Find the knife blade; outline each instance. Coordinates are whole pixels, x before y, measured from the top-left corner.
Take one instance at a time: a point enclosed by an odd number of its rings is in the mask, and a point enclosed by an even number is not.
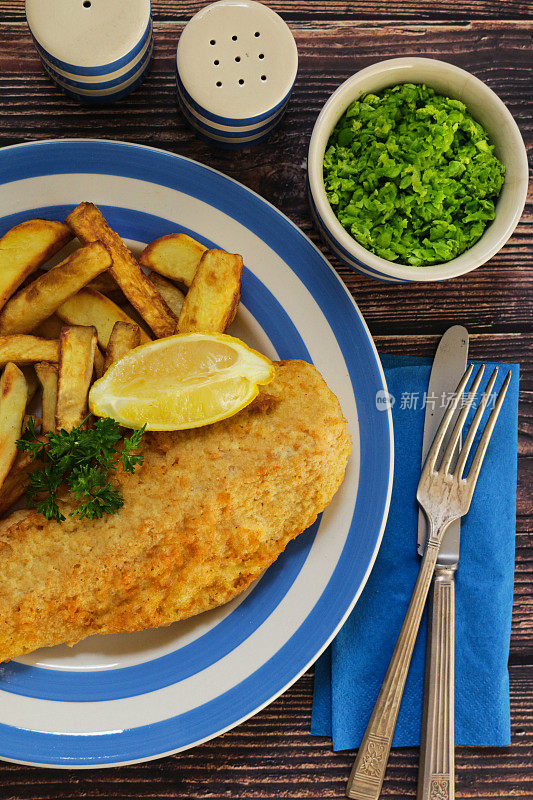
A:
[[[468,356],[469,336],[465,327],[457,325],[448,329],[441,338],[433,362],[426,400],[425,420],[423,437],[422,466],[446,409],[447,403],[466,369]],[[450,525],[444,536],[437,561],[437,565],[457,565],[459,558],[460,532],[460,519]],[[418,554],[423,556],[427,535],[427,522],[424,512],[420,509],[418,523]],[[459,407],[455,415],[459,415]],[[454,428],[450,425],[450,432]]]

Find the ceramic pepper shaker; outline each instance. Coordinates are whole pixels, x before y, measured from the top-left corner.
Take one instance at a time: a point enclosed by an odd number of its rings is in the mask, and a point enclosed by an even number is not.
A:
[[[298,54],[293,35],[281,17],[264,4],[250,0],[221,0],[204,8],[191,19],[181,34],[177,50],[177,90],[180,107],[189,124],[201,135],[219,146],[230,148],[248,147],[265,139],[279,122],[286,109],[297,72]]]

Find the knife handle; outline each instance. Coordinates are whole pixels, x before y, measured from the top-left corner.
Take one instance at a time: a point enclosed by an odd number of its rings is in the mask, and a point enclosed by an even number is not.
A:
[[[399,710],[409,667],[423,612],[433,576],[438,553],[442,537],[443,527],[435,537],[429,540],[423,557],[410,603],[380,691],[347,783],[346,795],[353,800],[378,800],[382,787]]]
[[[433,584],[432,601],[429,617],[423,716],[417,800],[454,800],[455,794],[454,737],[454,667],[455,645],[455,592],[454,569],[437,567]]]

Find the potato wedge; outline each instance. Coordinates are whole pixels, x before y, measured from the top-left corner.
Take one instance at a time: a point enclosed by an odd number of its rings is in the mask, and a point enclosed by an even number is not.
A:
[[[35,364],[35,371],[42,387],[42,433],[47,433],[55,430],[55,417],[57,401],[58,387],[58,369],[57,365],[46,362],[40,362]]]
[[[59,340],[46,339],[31,335],[19,334],[7,336],[0,336],[0,366],[4,366],[9,362],[13,362],[17,364],[27,364],[39,361],[46,361],[57,363],[59,359]]]
[[[40,384],[35,371],[34,366],[35,365],[29,364],[25,365],[21,365],[20,368],[26,380],[28,392],[27,407],[35,395]]]
[[[191,286],[186,296],[179,319],[178,333],[192,332],[223,333],[234,318],[240,297],[243,262],[242,256],[219,250],[208,250],[202,257]]]
[[[30,285],[34,280],[46,274],[47,270],[42,268],[38,268],[31,273],[27,275],[27,276],[18,288],[23,289]]]
[[[170,281],[155,272],[153,272],[148,276],[167,304],[178,318],[181,312],[185,299],[185,295]]]
[[[97,346],[94,353],[94,374],[97,380],[104,374],[104,356],[98,346]]]
[[[33,330],[38,324],[51,316],[63,301],[75,294],[95,277],[110,267],[112,260],[106,248],[100,242],[94,242],[76,251],[58,265],[49,270],[11,298],[0,312],[0,334],[27,333]]]
[[[0,379],[0,486],[2,485],[9,472],[17,454],[16,441],[20,439],[28,395],[26,380],[21,370],[13,363],[9,362],[6,366]]]
[[[87,399],[93,370],[94,354],[97,342],[97,335],[95,326],[64,326],[60,339],[60,352],[56,413],[56,429],[70,431],[81,424],[87,415]]]
[[[104,373],[111,366],[128,352],[141,344],[141,331],[139,325],[125,323],[120,321],[115,323],[112,333],[109,340],[104,363]]]
[[[59,222],[40,219],[34,219],[23,222],[10,230],[0,239],[0,309],[4,306],[7,301],[30,273],[37,269],[63,247],[74,236],[68,226]]]
[[[103,348],[107,348],[110,336],[115,322],[120,321],[135,324],[133,320],[118,306],[99,292],[89,288],[85,288],[63,303],[56,311],[58,317],[68,324],[77,325],[95,325],[98,335],[98,342]],[[143,330],[140,335],[142,344],[151,340],[148,336]]]
[[[94,279],[88,284],[88,288],[98,291],[110,299],[117,303],[125,302],[125,298],[124,294],[108,270],[102,273]]]
[[[141,332],[141,344],[145,343],[148,341],[152,341],[156,337],[152,337],[151,332],[145,321],[137,311],[130,303],[126,301],[120,307],[125,314],[129,317],[129,322],[139,325]]]
[[[110,228],[100,211],[94,204],[84,202],[77,206],[65,221],[83,243],[99,240],[106,246],[112,257],[113,261],[110,271],[125,295],[147,323],[158,338],[174,334],[178,320],[140,267],[138,263],[119,235]]]
[[[47,319],[40,323],[32,332],[33,335],[41,337],[45,339],[59,339],[59,338],[64,321],[54,314]]]
[[[146,247],[139,257],[140,264],[162,275],[187,286],[191,286],[195,273],[201,258],[207,248],[186,234],[180,233],[169,234],[155,240]]]
[[[42,468],[42,464],[32,460],[30,454],[18,451],[10,471],[0,488],[0,515],[3,515],[24,493],[30,473],[36,469]]]

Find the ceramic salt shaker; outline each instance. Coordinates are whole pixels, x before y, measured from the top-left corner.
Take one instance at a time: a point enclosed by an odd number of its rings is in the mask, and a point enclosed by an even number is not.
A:
[[[110,102],[122,98],[138,87],[146,75],[150,65],[153,51],[153,37],[150,0],[26,0],[27,22],[45,70],[59,86],[70,95],[83,102]]]
[[[298,55],[295,40],[289,28],[279,15],[263,4],[252,0],[221,0],[204,8],[191,18],[181,35],[177,50],[177,90],[180,107],[189,124],[202,136],[221,147],[232,148],[248,147],[265,139],[278,124],[285,111],[297,73]]]

